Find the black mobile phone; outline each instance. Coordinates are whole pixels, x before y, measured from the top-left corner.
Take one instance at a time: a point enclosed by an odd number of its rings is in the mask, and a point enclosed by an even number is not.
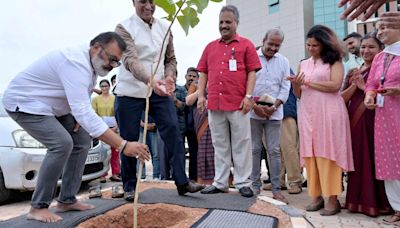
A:
[[[264,105],[269,106],[269,107],[273,105],[273,103],[261,101],[257,101],[256,104],[259,105]]]

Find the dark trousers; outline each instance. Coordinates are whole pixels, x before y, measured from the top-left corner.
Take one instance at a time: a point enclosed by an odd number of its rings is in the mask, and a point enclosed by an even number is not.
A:
[[[185,157],[183,148],[181,148],[182,143],[178,128],[176,112],[173,102],[169,97],[158,96],[157,94],[153,93],[150,98],[150,102],[149,113],[153,118],[159,131],[160,135],[164,142],[168,152],[168,157],[170,161],[172,169],[172,176],[177,186],[188,184],[188,179],[185,173]],[[142,112],[145,108],[145,98],[121,97],[117,96],[115,100],[115,113],[119,128],[121,137],[129,141],[138,141],[140,130],[140,121]],[[128,157],[121,153],[121,173],[124,189],[126,191],[131,191],[135,190],[137,180],[136,173],[136,167],[137,159],[134,157]]]
[[[183,139],[186,137],[188,143],[189,151],[189,179],[192,180],[197,180],[197,153],[198,149],[197,136],[195,131],[186,131],[184,137],[183,135]]]

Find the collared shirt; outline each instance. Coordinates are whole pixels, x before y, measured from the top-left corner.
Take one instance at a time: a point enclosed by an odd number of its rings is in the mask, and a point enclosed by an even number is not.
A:
[[[354,68],[359,68],[364,62],[364,60],[362,58],[350,53],[349,52],[349,57],[347,61],[345,63],[346,67],[348,71]]]
[[[271,96],[276,99],[280,99],[284,104],[288,98],[289,94],[290,86],[290,81],[285,78],[290,75],[290,67],[289,62],[286,57],[277,52],[269,61],[263,54],[261,48],[257,53],[261,62],[262,66],[261,70],[257,72],[256,77],[256,82],[253,94],[254,97],[259,97],[265,93]],[[275,112],[271,115],[270,120],[283,120],[283,105],[280,105]],[[251,110],[250,116],[254,119],[265,119],[258,116]]]
[[[79,124],[93,137],[97,137],[103,134],[109,128],[95,112],[92,107],[90,96],[97,79],[91,66],[89,54],[89,46],[85,45],[86,46],[67,49],[59,51],[54,51],[42,57],[16,76],[10,83],[4,94],[3,102],[5,109],[12,112],[19,111],[31,114],[51,116],[62,116],[71,113]]]
[[[345,83],[347,80],[348,72],[353,69],[356,68],[358,69],[359,68],[363,65],[364,61],[362,58],[350,53],[348,55],[348,59],[345,63],[344,61],[344,76],[341,88],[340,91],[344,90]]]
[[[233,111],[240,110],[240,104],[246,94],[247,77],[249,72],[259,70],[261,65],[257,55],[256,50],[252,42],[247,39],[236,34],[231,42],[225,43],[222,39],[218,39],[212,42],[207,45],[198,64],[197,70],[208,75],[208,104],[207,108],[210,110],[216,110]],[[237,71],[229,71],[229,60],[233,58],[236,60],[237,66]]]

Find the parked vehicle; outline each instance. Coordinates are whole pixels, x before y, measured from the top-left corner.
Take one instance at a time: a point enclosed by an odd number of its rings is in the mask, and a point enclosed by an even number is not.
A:
[[[47,151],[43,145],[32,137],[17,124],[8,114],[4,109],[2,103],[2,98],[0,95],[0,204],[9,199],[13,191],[29,191],[34,190],[36,183],[39,169]],[[109,170],[109,162],[111,154],[110,147],[97,139],[92,139],[92,144],[86,162],[82,181],[89,181],[100,177]],[[61,179],[57,184],[61,185]]]

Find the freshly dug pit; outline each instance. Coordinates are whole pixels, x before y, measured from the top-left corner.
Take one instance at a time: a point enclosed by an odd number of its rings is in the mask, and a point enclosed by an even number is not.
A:
[[[209,209],[195,208],[191,208],[168,204],[159,204],[143,204],[139,205],[138,214],[138,227],[167,227],[176,228],[189,227],[201,218]],[[84,222],[77,226],[79,228],[133,228],[133,204],[129,203],[108,212],[102,215],[95,217]],[[275,216],[279,221],[279,228],[286,227],[292,227],[289,216],[273,205],[259,200],[250,207],[248,212],[257,214]],[[174,184],[168,183],[142,182],[139,190],[143,191],[150,188],[175,188]],[[103,193],[103,198],[110,198],[112,192],[108,191]]]
[[[157,204],[151,205],[140,205],[138,212],[138,227],[189,227],[204,215],[208,211],[205,209],[187,208],[175,205]],[[133,204],[127,204],[125,205],[110,211],[105,214],[88,220],[78,226],[80,228],[97,228],[126,227],[133,228]]]

